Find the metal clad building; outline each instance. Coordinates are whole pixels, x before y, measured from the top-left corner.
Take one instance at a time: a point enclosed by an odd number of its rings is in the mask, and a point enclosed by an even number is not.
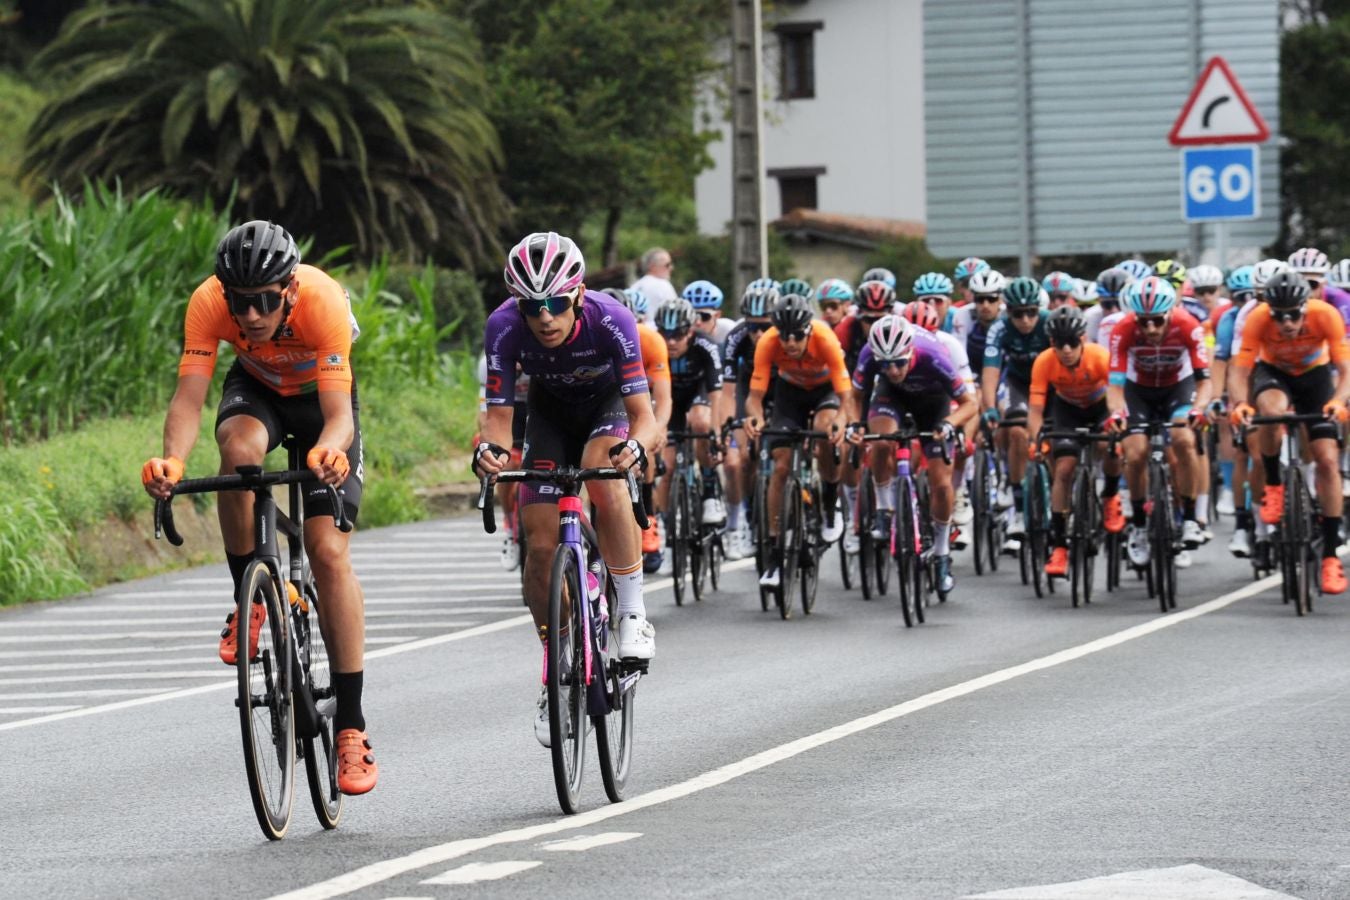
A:
[[[1189,226],[1181,220],[1180,152],[1165,137],[1207,58],[1224,55],[1274,135],[1278,133],[1278,0],[956,0],[924,0],[924,28],[928,235],[930,248],[939,255],[1019,255],[1025,243],[1033,255],[1186,250],[1213,246],[1210,226]],[[1229,246],[1256,247],[1273,242],[1279,228],[1278,163],[1275,137],[1261,147],[1261,218],[1228,224]]]

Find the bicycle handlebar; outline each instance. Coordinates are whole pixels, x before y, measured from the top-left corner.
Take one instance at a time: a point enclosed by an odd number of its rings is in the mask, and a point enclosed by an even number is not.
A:
[[[946,441],[941,439],[940,435],[935,431],[904,430],[890,433],[866,433],[860,436],[863,441],[892,441],[900,443],[918,439],[937,439],[944,463],[951,465],[951,454]]]
[[[318,480],[311,470],[305,469],[264,472],[261,467],[241,466],[238,474],[183,480],[174,485],[169,500],[155,500],[154,523],[154,538],[166,537],[172,546],[183,546],[184,540],[177,530],[172,511],[172,497],[184,494],[210,493],[231,490],[256,490],[282,484],[314,482]],[[351,533],[353,526],[345,514],[345,507],[335,485],[325,485],[334,511],[334,522],[342,533]]]
[[[1312,413],[1308,414],[1289,414],[1269,416],[1253,416],[1249,421],[1249,425],[1275,425],[1288,424],[1311,423],[1327,421],[1328,417],[1322,413]]]
[[[477,505],[482,514],[484,529],[489,535],[496,532],[495,509],[490,499],[491,487],[498,482],[544,482],[556,484],[577,484],[592,480],[611,480],[626,479],[634,519],[642,530],[646,530],[650,524],[642,501],[641,488],[634,469],[623,471],[613,467],[561,467],[554,469],[532,469],[504,470],[494,475],[480,477],[480,488]]]

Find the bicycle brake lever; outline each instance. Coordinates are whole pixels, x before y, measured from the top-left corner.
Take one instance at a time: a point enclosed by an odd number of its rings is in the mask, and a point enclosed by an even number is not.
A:
[[[345,505],[336,487],[331,485],[326,485],[333,512],[334,521],[341,533],[350,533],[353,529],[353,525],[348,519],[345,513]]]
[[[480,490],[477,502],[477,507],[481,512],[485,532],[489,534],[495,534],[496,530],[495,515],[495,510],[490,498],[492,482],[489,476],[482,476],[480,480]]]
[[[156,500],[155,509],[155,536],[157,540],[163,534],[169,541],[174,547],[183,546],[184,540],[176,528],[171,507],[171,500]]]
[[[625,473],[634,517],[640,529],[645,531],[650,524],[643,501],[640,487],[634,471],[630,469]]]

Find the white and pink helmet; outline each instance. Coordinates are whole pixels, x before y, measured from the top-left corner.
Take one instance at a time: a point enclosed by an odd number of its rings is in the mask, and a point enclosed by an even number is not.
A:
[[[571,239],[553,232],[536,232],[525,237],[509,251],[504,272],[504,280],[510,292],[519,298],[540,300],[567,295],[583,284],[585,276],[585,263],[582,253]]]

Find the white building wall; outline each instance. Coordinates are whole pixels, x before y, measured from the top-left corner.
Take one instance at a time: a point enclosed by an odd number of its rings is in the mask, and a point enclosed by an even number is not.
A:
[[[925,217],[925,138],[923,122],[922,0],[806,0],[800,3],[779,1],[764,22],[764,170],[823,166],[827,171],[817,178],[818,208],[826,212],[924,221]],[[824,27],[815,33],[815,98],[780,101],[778,38],[772,27],[778,22],[824,22]],[[727,124],[718,108],[712,125],[723,135],[708,148],[715,165],[697,178],[695,189],[699,226],[703,233],[723,233],[731,216],[731,148]],[[765,178],[765,210],[770,222],[782,213],[777,180]]]

